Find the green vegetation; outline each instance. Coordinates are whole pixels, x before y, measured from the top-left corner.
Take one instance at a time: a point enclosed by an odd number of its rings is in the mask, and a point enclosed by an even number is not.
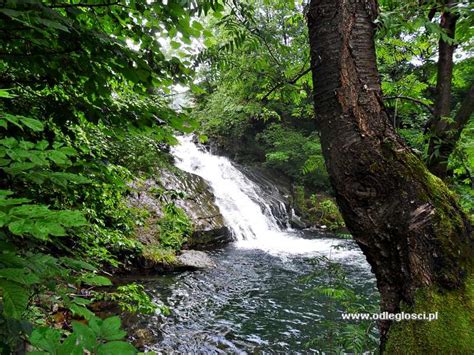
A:
[[[164,216],[159,220],[160,240],[160,245],[165,248],[171,248],[169,249],[179,250],[186,239],[192,233],[192,226],[190,220],[182,210],[172,203],[164,206]]]
[[[80,322],[72,322],[72,328],[73,332],[66,338],[62,341],[62,336],[60,331],[56,329],[46,328],[39,328],[34,330],[29,339],[32,345],[38,349],[51,354],[81,354],[85,351],[95,354],[109,354],[113,353],[128,354],[135,354],[136,352],[133,346],[128,343],[121,341],[127,333],[120,329],[121,322],[119,317],[112,317],[102,320],[96,317],[90,317],[87,324]]]
[[[308,197],[303,186],[298,185],[294,189],[293,195],[294,199],[293,203],[298,214],[300,215],[311,224],[321,226],[326,226],[331,231],[336,231],[345,227],[345,223],[333,198],[332,198],[326,194],[312,194]]]
[[[325,331],[318,335],[305,346],[309,347],[315,346],[318,350],[339,353],[351,353],[376,352],[378,347],[377,326],[375,321],[371,320],[361,320],[353,321],[341,320],[341,313],[362,313],[373,314],[379,312],[379,308],[376,304],[374,299],[369,300],[365,296],[361,296],[358,292],[348,285],[347,278],[347,272],[342,268],[340,264],[326,258],[313,259],[316,271],[301,280],[307,283],[315,279],[320,279],[323,286],[318,286],[311,289],[308,294],[316,294],[322,296],[326,299],[325,305],[327,314],[325,318],[322,322],[325,326]],[[374,298],[378,295],[370,295]]]
[[[143,255],[145,259],[149,260],[154,263],[158,264],[173,265],[176,261],[175,249],[169,249],[163,248],[159,246],[152,245],[143,250]]]
[[[306,28],[301,25],[305,21],[301,9],[292,2],[278,1],[244,1],[229,3],[226,15],[222,19],[209,21],[215,29],[214,38],[206,44],[210,45],[198,58],[203,65],[198,73],[203,91],[195,95],[196,106],[191,115],[201,123],[203,133],[229,153],[244,162],[259,162],[286,174],[299,184],[305,184],[309,188],[329,189],[313,115],[309,67],[309,53]]]
[[[184,113],[171,109],[165,97],[174,84],[190,82],[193,72],[190,60],[192,39],[206,35],[202,26],[193,17],[219,11],[223,8],[214,1],[198,2],[191,1],[177,2],[120,1],[111,3],[94,1],[24,1],[8,0],[0,5],[1,50],[0,59],[0,167],[2,171],[0,181],[0,353],[10,353],[27,349],[59,354],[83,354],[136,353],[135,348],[123,340],[126,333],[120,329],[120,320],[116,317],[101,320],[91,311],[99,300],[114,301],[124,310],[143,313],[154,312],[156,308],[140,286],[124,285],[113,289],[112,282],[101,272],[133,264],[146,250],[134,233],[146,216],[145,212],[129,207],[128,196],[133,191],[130,181],[156,176],[160,167],[169,165],[167,146],[176,142],[175,132],[191,132],[197,125]],[[181,211],[170,203],[164,206],[165,217],[159,222],[162,246],[178,250],[190,232],[190,223]],[[158,40],[160,36],[173,39],[181,48],[173,52],[166,50]],[[172,256],[161,256],[168,262]]]
[[[326,225],[330,231],[340,231],[345,225],[334,199],[324,161],[313,104],[310,59],[304,7],[301,1],[263,0],[252,1],[186,0],[151,1],[143,0],[46,0],[5,0],[0,6],[0,353],[42,351],[54,354],[135,354],[117,317],[101,319],[91,311],[98,301],[116,302],[123,311],[140,313],[167,312],[166,307],[154,304],[140,285],[116,285],[106,275],[144,260],[170,266],[193,231],[190,218],[172,202],[175,191],[156,191],[163,214],[158,218],[149,218],[149,212],[129,206],[129,196],[139,190],[133,187],[151,178],[159,180],[160,169],[172,166],[168,148],[176,142],[176,134],[196,132],[241,162],[263,165],[291,179],[294,209],[311,225]],[[472,5],[462,0],[455,7],[459,17],[454,40],[428,16],[428,5],[412,1],[380,1],[381,15],[377,22],[377,54],[383,89],[391,123],[406,142],[426,162],[438,157],[444,140],[429,129],[436,100],[437,50],[439,38],[456,45],[459,56],[455,58],[450,113],[458,111],[471,86],[473,74]],[[448,350],[458,338],[461,350],[474,348],[468,315],[461,313],[462,308],[473,311],[460,294],[439,294],[435,289],[419,295],[420,308],[439,307],[443,320],[412,331],[408,327],[393,328],[394,342],[406,338],[414,349],[421,349],[420,331],[443,343],[439,348]],[[448,159],[446,182],[458,196],[436,188],[440,180],[422,172],[433,188],[436,204],[455,197],[474,222],[474,120],[469,119]],[[344,330],[333,328],[331,342],[350,352],[374,348],[367,324],[357,324],[350,334],[358,340],[351,345],[340,337]],[[336,281],[321,292],[347,306],[358,301],[354,291],[341,288],[344,280],[336,271]],[[189,87],[193,109],[173,108],[171,102],[176,85]],[[157,243],[145,247],[136,234],[140,227],[151,229]],[[459,222],[440,214],[435,228],[449,230]],[[466,334],[451,334],[450,321],[463,325]],[[442,116],[442,121],[452,124],[455,118]]]

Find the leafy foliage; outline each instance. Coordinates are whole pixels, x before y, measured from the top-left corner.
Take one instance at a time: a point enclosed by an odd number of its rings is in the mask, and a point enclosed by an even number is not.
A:
[[[310,347],[315,347],[321,351],[327,351],[339,353],[356,353],[375,352],[378,347],[377,325],[373,320],[361,320],[349,322],[346,320],[341,319],[341,313],[367,313],[372,314],[379,311],[373,300],[369,300],[364,296],[347,285],[347,271],[344,270],[341,265],[327,258],[316,258],[314,261],[316,271],[311,274],[304,277],[302,281],[307,283],[316,278],[322,280],[318,283],[322,285],[309,290],[309,293],[315,293],[325,298],[327,306],[327,316],[323,321],[326,325],[324,333],[318,335],[305,346]],[[374,293],[370,298],[377,297]]]
[[[311,76],[309,72],[309,57],[306,28],[300,25],[304,22],[303,8],[294,2],[268,1],[243,1],[229,3],[224,17],[210,21],[215,27],[213,41],[208,41],[207,48],[199,57],[200,68],[198,73],[204,93],[195,94],[196,106],[191,114],[201,123],[204,134],[237,159],[247,162],[260,162],[287,175],[296,183],[305,184],[314,189],[328,189],[328,182],[314,120],[311,92]]]
[[[127,333],[120,329],[121,322],[119,317],[115,316],[102,320],[96,317],[91,317],[87,324],[79,322],[73,322],[72,325],[73,332],[63,340],[60,330],[44,327],[36,329],[31,333],[30,340],[31,344],[40,350],[46,351],[50,354],[82,354],[86,352],[93,354],[102,355],[114,353],[127,354],[136,354],[136,350],[132,345],[122,340]]]
[[[134,226],[141,221],[142,213],[127,206],[128,182],[137,175],[153,175],[160,165],[168,164],[167,145],[175,143],[174,132],[189,132],[197,127],[185,112],[178,112],[171,108],[166,97],[174,84],[190,82],[193,72],[190,60],[192,40],[201,37],[204,29],[195,17],[223,10],[216,0],[155,2],[122,0],[113,2],[74,1],[6,0],[0,6],[0,79],[0,131],[0,242],[2,246],[0,256],[0,350],[6,353],[20,351],[26,339],[38,350],[61,354],[90,353],[135,353],[135,349],[124,341],[118,318],[98,319],[87,306],[113,283],[97,271],[130,263],[143,252],[143,247],[134,237]],[[137,286],[123,286],[114,296],[124,309],[142,312],[151,310],[148,296]],[[177,249],[182,241],[177,233],[184,230],[184,216],[171,210],[162,226],[170,244]],[[170,52],[158,40],[167,37],[180,44],[180,51]]]
[[[180,250],[182,245],[190,235],[192,231],[192,225],[189,219],[182,209],[175,206],[172,202],[165,205],[163,218],[159,220],[160,238],[160,245],[165,249],[170,248],[168,249]]]
[[[329,182],[327,173],[324,164],[321,148],[317,134],[312,134],[305,136],[302,132],[276,124],[272,124],[261,133],[257,135],[257,140],[263,143],[266,148],[266,164],[283,172],[294,180],[297,184],[303,184],[309,187],[316,187],[322,189],[329,189]]]

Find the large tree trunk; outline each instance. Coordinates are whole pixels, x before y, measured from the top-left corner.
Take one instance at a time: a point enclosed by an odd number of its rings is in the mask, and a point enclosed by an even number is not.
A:
[[[375,0],[312,0],[307,14],[311,50],[315,108],[321,132],[321,140],[327,167],[338,203],[347,225],[372,267],[381,295],[381,310],[396,313],[402,309],[421,311],[440,310],[440,319],[436,324],[456,328],[449,316],[435,306],[441,298],[440,308],[452,298],[456,299],[452,306],[457,310],[463,309],[460,317],[474,308],[465,290],[467,284],[471,285],[471,271],[474,252],[474,242],[470,225],[453,196],[440,179],[430,174],[422,162],[415,156],[394,131],[382,102],[373,40],[374,28],[373,21],[377,15],[377,4]],[[400,338],[416,351],[416,347],[429,347],[436,349],[435,339],[440,338],[433,329],[422,328],[436,322],[410,321],[395,324],[385,321],[380,323],[382,345],[396,351]],[[472,334],[471,329],[457,328],[459,335],[441,346],[462,346],[456,343],[461,335],[469,338]],[[463,326],[474,326],[468,315],[467,321],[463,318]],[[463,347],[474,346],[474,336]]]

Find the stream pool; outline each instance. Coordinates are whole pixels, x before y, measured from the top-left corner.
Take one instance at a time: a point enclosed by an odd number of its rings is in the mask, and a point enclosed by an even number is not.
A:
[[[326,283],[326,278],[317,277],[306,282],[302,279],[322,266],[315,264],[316,255],[276,255],[263,250],[243,248],[236,245],[230,245],[226,248],[209,253],[218,267],[200,271],[176,273],[164,276],[146,283],[146,289],[171,308],[171,315],[167,317],[157,316],[150,319],[148,325],[158,336],[159,341],[149,349],[164,353],[238,353],[313,352],[329,348],[324,336],[328,331],[328,320],[340,319],[341,309],[334,311],[331,300],[311,290]],[[343,241],[326,238],[318,238],[311,241],[327,245],[339,245],[330,256],[332,261],[342,266],[347,276],[348,285],[358,292],[368,304],[378,302],[374,279],[363,256],[352,241]]]

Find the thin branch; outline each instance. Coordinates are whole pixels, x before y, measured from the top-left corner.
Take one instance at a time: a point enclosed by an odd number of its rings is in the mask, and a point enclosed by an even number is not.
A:
[[[433,21],[431,20],[433,19],[435,15],[438,10],[438,6],[437,8],[436,6],[431,8],[428,14],[428,17],[429,21]]]
[[[304,70],[293,78],[292,79],[281,82],[280,82],[275,85],[263,96],[262,101],[265,101],[268,97],[269,95],[282,86],[286,84],[290,84],[292,85],[294,84],[301,78],[306,74],[311,71],[311,67],[308,68]]]
[[[250,20],[252,22],[256,25],[256,24],[253,18],[246,18],[245,16],[241,15],[240,10],[237,8],[235,3],[233,8],[235,15],[236,20],[251,34],[259,38],[266,48],[270,56],[277,65],[281,67],[281,63],[276,57],[274,54],[270,45],[267,41],[265,37],[258,28],[259,27],[251,27],[246,24],[246,20]]]
[[[425,108],[432,114],[434,113],[434,109],[429,105],[418,99],[406,96],[387,96],[383,97],[384,100],[388,100],[399,99],[413,102],[418,104],[424,107]]]

